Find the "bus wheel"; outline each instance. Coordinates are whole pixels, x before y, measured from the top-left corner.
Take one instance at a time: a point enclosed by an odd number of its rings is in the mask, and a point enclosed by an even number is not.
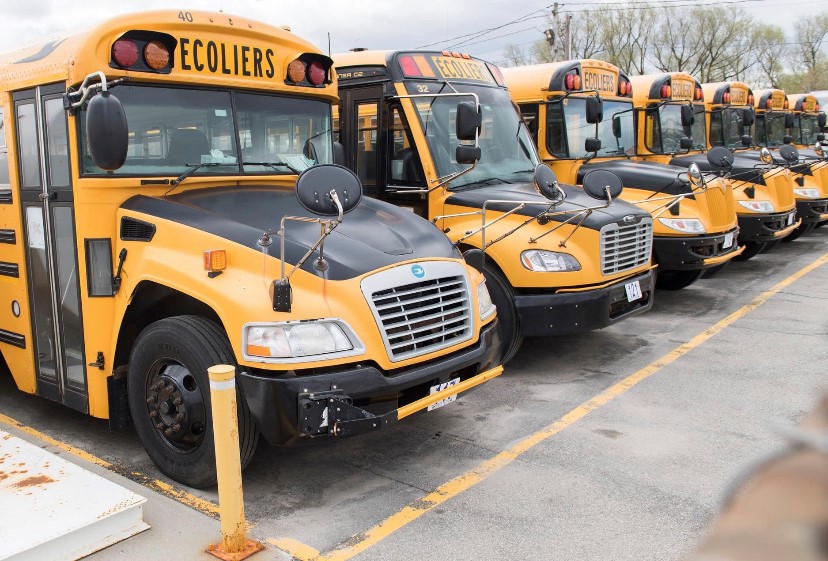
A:
[[[787,236],[780,241],[788,243],[795,240],[804,234],[806,234],[815,229],[816,225],[813,223],[808,223],[806,224],[802,224]]]
[[[710,278],[716,275],[723,270],[729,266],[732,260],[728,260],[722,264],[705,269],[703,273],[701,278],[704,279]]]
[[[766,241],[765,246],[762,250],[762,253],[766,253],[770,251],[777,246],[780,242],[780,240],[772,240],[774,241],[767,242]]]
[[[500,272],[485,266],[484,276],[493,302],[497,309],[497,315],[503,341],[503,350],[501,363],[505,364],[511,360],[517,352],[523,342],[523,334],[515,305],[515,294],[513,288]]]
[[[161,471],[171,478],[188,486],[202,488],[214,485],[216,481],[215,451],[211,414],[208,368],[218,364],[236,365],[233,352],[221,328],[215,322],[196,316],[179,316],[161,320],[151,324],[140,333],[131,352],[128,373],[128,393],[130,408],[137,434],[151,459]],[[242,469],[251,461],[258,439],[258,430],[245,401],[237,386],[238,427]]]
[[[679,270],[659,270],[656,281],[656,288],[666,290],[680,290],[692,284],[696,281],[701,278],[704,273],[704,269],[683,271]]]
[[[767,242],[744,242],[745,250],[739,255],[733,258],[734,261],[746,261],[752,258],[761,252],[764,248]]]

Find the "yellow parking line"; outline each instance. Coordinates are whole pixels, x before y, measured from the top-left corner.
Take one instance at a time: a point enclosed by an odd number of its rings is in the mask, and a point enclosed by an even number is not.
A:
[[[432,509],[483,481],[538,444],[550,438],[625,392],[700,345],[736,321],[757,308],[775,294],[828,261],[828,252],[814,262],[788,277],[740,308],[657,360],[607,389],[569,412],[558,420],[469,471],[442,485],[430,493],[410,504],[373,527],[354,536],[330,552],[320,556],[311,548],[301,547],[293,540],[267,540],[272,544],[283,549],[301,561],[346,561],[371,547]]]
[[[0,423],[4,424],[67,452],[83,460],[100,466],[117,473],[195,509],[214,518],[218,517],[218,505],[208,500],[197,497],[186,491],[179,489],[168,483],[145,475],[139,472],[127,471],[88,452],[58,440],[46,434],[31,427],[27,426],[12,418],[0,413]]]

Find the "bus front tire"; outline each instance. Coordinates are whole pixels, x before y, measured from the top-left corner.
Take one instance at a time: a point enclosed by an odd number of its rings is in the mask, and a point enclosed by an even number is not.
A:
[[[656,279],[656,288],[664,290],[679,290],[689,286],[701,278],[704,273],[704,269],[698,269],[694,270],[659,270]]]
[[[488,267],[484,267],[484,275],[491,298],[497,309],[497,315],[503,341],[503,348],[501,361],[504,365],[512,359],[519,349],[523,340],[523,334],[515,305],[515,293],[508,281],[501,273]]]
[[[206,369],[217,364],[236,365],[232,349],[222,329],[214,322],[198,316],[178,316],[153,322],[140,333],[131,352],[128,373],[128,393],[130,408],[137,434],[150,458],[163,473],[176,481],[195,488],[209,487],[216,484],[215,448],[211,412],[209,379]],[[242,470],[249,463],[256,448],[259,432],[244,399],[237,385],[238,429]]]
[[[788,243],[793,241],[797,239],[801,236],[810,232],[816,228],[816,223],[803,223],[787,236],[780,241]]]
[[[741,254],[733,258],[734,261],[746,261],[752,258],[757,255],[764,250],[765,246],[767,242],[743,242],[745,249]]]

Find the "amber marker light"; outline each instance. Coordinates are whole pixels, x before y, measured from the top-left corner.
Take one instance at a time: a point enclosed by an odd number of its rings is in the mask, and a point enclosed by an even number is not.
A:
[[[144,60],[147,66],[154,70],[159,70],[164,68],[169,64],[170,58],[170,54],[166,46],[159,41],[151,41],[145,45],[143,52]]]
[[[205,250],[203,253],[204,268],[208,273],[212,277],[216,276],[225,270],[227,265],[226,250]]]
[[[302,60],[296,59],[291,62],[288,66],[288,78],[291,82],[296,83],[300,83],[305,79],[306,73],[306,64]]]

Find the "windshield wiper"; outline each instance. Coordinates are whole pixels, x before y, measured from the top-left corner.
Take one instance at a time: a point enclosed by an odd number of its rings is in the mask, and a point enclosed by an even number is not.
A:
[[[208,163],[194,164],[189,164],[191,167],[178,177],[170,182],[171,185],[176,186],[180,184],[184,180],[191,175],[200,169],[208,167],[227,166],[236,166],[236,163],[231,164],[225,163],[212,162]]]
[[[473,186],[479,186],[490,185],[494,182],[498,182],[508,184],[513,183],[499,177],[491,177],[478,180],[458,186],[455,190],[462,190],[474,188]]]
[[[522,173],[532,173],[536,170],[534,168],[532,169],[519,170],[512,172],[513,174]]]
[[[298,175],[302,172],[289,164],[285,162],[258,162],[244,161],[241,165],[256,165],[273,168],[281,168],[283,167]]]

